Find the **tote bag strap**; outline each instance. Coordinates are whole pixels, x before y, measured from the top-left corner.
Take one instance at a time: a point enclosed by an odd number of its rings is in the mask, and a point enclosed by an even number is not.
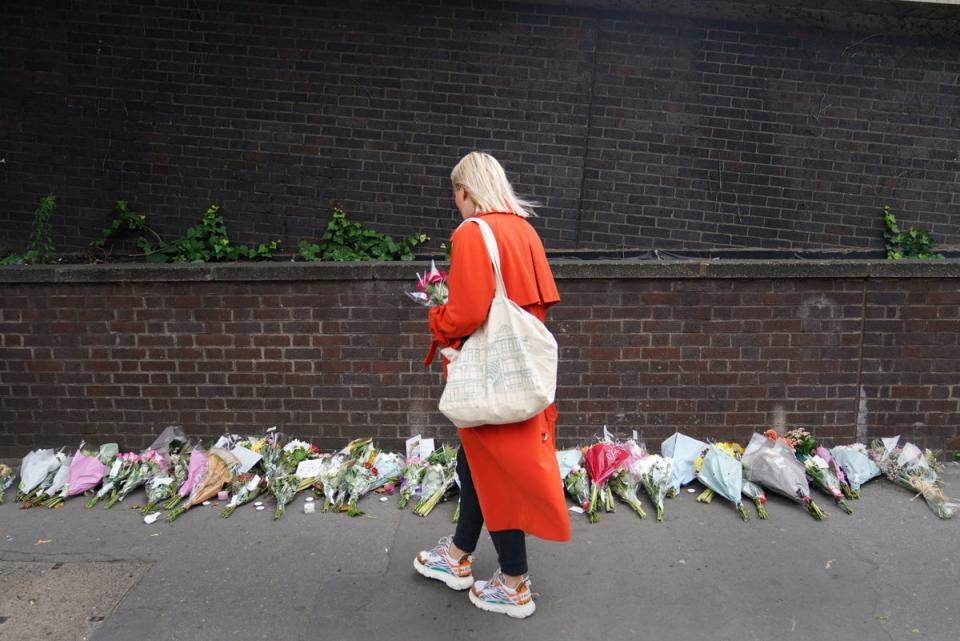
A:
[[[487,222],[476,217],[469,217],[464,222],[473,222],[478,225],[484,238],[487,249],[492,262],[495,276],[496,286],[495,296],[506,297],[506,292],[501,270],[500,265],[500,256],[497,242],[492,230]]]

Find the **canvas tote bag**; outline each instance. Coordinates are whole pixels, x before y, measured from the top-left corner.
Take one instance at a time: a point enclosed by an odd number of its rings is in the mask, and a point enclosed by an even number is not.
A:
[[[555,399],[558,356],[558,347],[555,339],[542,322],[507,297],[500,267],[500,255],[495,237],[487,222],[472,216],[465,221],[476,223],[480,228],[494,268],[496,288],[487,321],[463,343],[460,350],[446,348],[441,351],[448,360],[447,381],[439,403],[439,409],[457,428],[468,428],[480,425],[513,423],[527,420],[547,408]]]

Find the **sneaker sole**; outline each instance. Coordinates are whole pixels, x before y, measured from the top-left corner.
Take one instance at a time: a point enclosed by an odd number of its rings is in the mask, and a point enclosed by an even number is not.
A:
[[[532,599],[527,603],[523,605],[511,605],[485,602],[481,599],[471,590],[469,594],[470,601],[477,607],[484,611],[505,614],[513,618],[522,619],[530,616],[535,612],[536,606]]]
[[[434,579],[442,582],[452,589],[457,591],[461,591],[472,587],[474,580],[472,576],[468,577],[457,577],[422,565],[416,557],[413,564],[416,571],[421,575],[427,578]]]

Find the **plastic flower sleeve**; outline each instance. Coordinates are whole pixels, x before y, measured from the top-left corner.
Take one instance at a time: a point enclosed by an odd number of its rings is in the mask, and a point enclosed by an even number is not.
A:
[[[867,455],[865,446],[860,444],[833,447],[830,451],[832,457],[844,471],[848,483],[854,492],[859,493],[862,485],[874,478],[881,475],[881,470],[873,460]]]
[[[179,495],[184,498],[191,494],[196,483],[202,476],[208,465],[208,454],[199,450],[192,450],[190,454],[187,479],[181,486],[179,490]]]
[[[707,487],[732,502],[735,506],[742,520],[746,520],[747,516],[741,497],[742,493],[743,473],[741,462],[735,458],[723,452],[715,445],[708,446],[708,448],[697,476]]]
[[[582,460],[582,451],[578,448],[572,448],[572,449],[556,451],[556,455],[560,474],[561,481],[563,481],[574,467],[580,464]]]
[[[694,461],[707,446],[706,443],[677,432],[661,443],[661,452],[663,456],[672,459],[672,486],[678,494],[681,487],[693,481],[696,477],[696,472],[694,466]]]
[[[761,434],[754,434],[742,458],[742,463],[748,470],[748,479],[791,500],[801,503],[816,520],[821,520],[825,515],[816,503],[812,500],[804,466],[796,458],[793,452],[780,441],[773,442]]]
[[[19,493],[24,496],[29,494],[42,483],[51,472],[55,472],[60,467],[60,461],[52,449],[30,451],[22,461],[20,474],[21,480],[18,487]]]

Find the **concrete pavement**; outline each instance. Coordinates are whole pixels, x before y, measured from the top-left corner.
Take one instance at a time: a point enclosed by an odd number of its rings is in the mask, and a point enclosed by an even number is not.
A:
[[[665,523],[656,524],[652,512],[643,522],[623,504],[592,526],[573,513],[573,541],[563,545],[529,539],[533,589],[539,594],[537,614],[523,622],[481,612],[465,596],[417,576],[411,566],[414,553],[452,531],[452,503],[441,504],[426,520],[397,509],[396,496],[383,503],[373,496],[361,501],[368,517],[302,513],[303,494],[295,500],[282,520],[274,523],[271,509],[258,512],[246,505],[229,520],[219,519],[220,507],[195,508],[171,525],[162,520],[149,526],[129,506],[142,500],[139,492],[109,511],[84,508],[82,500],[72,500],[61,510],[18,510],[10,491],[0,508],[0,624],[0,640],[85,639],[96,641],[276,641],[402,639],[437,640],[554,639],[762,641],[799,640],[871,641],[876,639],[952,641],[960,637],[960,560],[960,521],[941,521],[918,499],[882,479],[867,484],[852,516],[845,515],[823,495],[816,496],[831,516],[818,524],[801,507],[772,496],[767,520],[740,521],[731,505],[718,498],[710,505],[697,504],[689,492],[667,503]],[[483,535],[474,568],[485,579],[497,566],[489,537]],[[960,494],[960,464],[950,463],[947,475],[947,493]],[[65,568],[72,573],[68,580],[56,574]]]

